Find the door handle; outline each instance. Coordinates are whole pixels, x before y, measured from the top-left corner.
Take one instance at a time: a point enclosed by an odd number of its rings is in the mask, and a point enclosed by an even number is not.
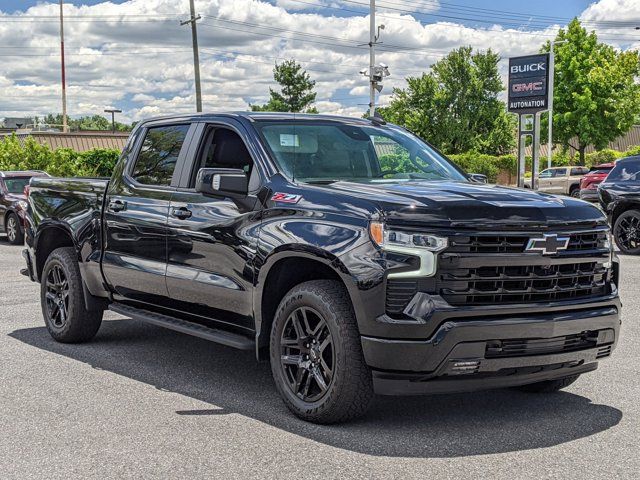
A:
[[[187,219],[191,217],[192,216],[192,212],[186,208],[185,207],[182,207],[178,208],[173,208],[171,211],[171,216],[172,216],[179,219]]]
[[[123,202],[119,200],[110,200],[108,204],[108,210],[112,212],[118,212],[122,211],[126,209],[126,202]]]

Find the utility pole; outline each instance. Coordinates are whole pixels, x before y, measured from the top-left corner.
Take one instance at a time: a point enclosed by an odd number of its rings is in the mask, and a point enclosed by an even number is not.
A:
[[[60,0],[60,32],[61,54],[61,75],[62,97],[62,111],[63,131],[64,133],[68,132],[67,116],[66,93],[66,84],[65,61],[64,36],[64,28],[63,5],[63,0]]]
[[[375,0],[370,0],[370,40],[368,44],[358,45],[360,46],[369,45],[370,60],[368,69],[363,69],[359,72],[364,76],[368,76],[370,85],[369,116],[371,118],[375,117],[375,99],[376,91],[380,92],[383,87],[382,82],[383,78],[389,76],[390,74],[387,66],[383,64],[375,65],[375,47],[379,42],[380,32],[386,27],[382,24],[376,27],[375,18]]]
[[[562,40],[560,41],[554,41],[550,43],[549,72],[549,81],[548,90],[549,94],[548,103],[548,127],[547,164],[548,162],[547,168],[552,168],[552,154],[553,140],[552,136],[553,122],[554,87],[555,65],[555,45],[566,43],[568,40]]]
[[[197,112],[202,112],[202,105],[201,88],[200,77],[199,54],[198,47],[197,28],[196,21],[202,18],[199,14],[196,18],[194,0],[190,0],[190,19],[186,21],[180,22],[181,26],[191,24],[194,61],[196,103],[196,108]]]
[[[104,112],[107,113],[111,113],[112,123],[112,131],[114,134],[116,130],[115,125],[115,113],[122,113],[122,110],[116,109],[105,109]]]
[[[374,81],[375,57],[376,34],[375,11],[375,0],[370,0],[370,40],[369,45],[370,61],[369,70],[370,90],[369,113],[370,118],[373,118],[375,113],[375,85]]]

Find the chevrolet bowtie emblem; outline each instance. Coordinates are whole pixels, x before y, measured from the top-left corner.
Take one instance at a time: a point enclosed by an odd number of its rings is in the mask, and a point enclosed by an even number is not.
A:
[[[560,237],[555,234],[545,234],[540,238],[530,238],[525,249],[526,252],[538,252],[544,255],[550,255],[555,254],[560,250],[566,250],[568,247],[570,239],[569,237]]]

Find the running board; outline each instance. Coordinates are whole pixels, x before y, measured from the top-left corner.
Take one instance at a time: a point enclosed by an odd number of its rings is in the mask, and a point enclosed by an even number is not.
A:
[[[251,350],[255,349],[255,341],[241,335],[217,329],[211,328],[195,323],[153,312],[117,303],[109,305],[109,310],[124,316],[169,329],[242,350]]]

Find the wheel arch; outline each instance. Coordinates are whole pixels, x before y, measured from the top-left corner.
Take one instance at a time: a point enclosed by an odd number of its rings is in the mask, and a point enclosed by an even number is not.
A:
[[[357,317],[354,299],[356,285],[345,266],[338,257],[324,250],[317,248],[309,248],[301,252],[298,245],[296,250],[291,247],[282,247],[275,251],[265,260],[256,277],[256,286],[254,298],[254,313],[256,332],[256,352],[258,359],[263,358],[260,351],[268,345],[270,330],[274,315],[281,300],[291,288],[303,282],[312,280],[329,279],[339,281],[347,291]]]
[[[43,224],[39,227],[34,242],[35,272],[36,280],[40,281],[42,272],[47,259],[53,250],[58,248],[67,247],[72,247],[77,251],[77,246],[70,228],[63,223],[51,222],[52,223]]]
[[[640,210],[640,203],[633,201],[628,201],[622,202],[617,203],[611,212],[611,227],[613,228],[619,216],[623,213],[630,210]]]

